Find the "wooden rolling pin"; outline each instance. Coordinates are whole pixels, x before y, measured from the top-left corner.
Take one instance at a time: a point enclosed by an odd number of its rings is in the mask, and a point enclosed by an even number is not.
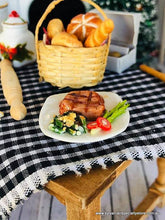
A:
[[[151,75],[156,77],[160,79],[165,82],[165,73],[160,72],[146,65],[143,64],[139,66],[140,69],[145,72],[150,74]]]
[[[22,90],[18,79],[17,75],[12,67],[12,65],[11,61],[5,59],[0,62],[1,74],[1,81],[3,92],[8,104],[11,106],[10,109],[10,114],[13,119],[17,120],[21,120],[26,116],[27,112],[26,108],[22,102],[23,102]]]

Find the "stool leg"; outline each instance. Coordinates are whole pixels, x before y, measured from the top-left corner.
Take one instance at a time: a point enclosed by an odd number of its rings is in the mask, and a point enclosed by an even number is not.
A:
[[[97,220],[101,220],[101,215],[95,214],[101,211],[101,197],[97,197],[96,199],[92,201],[88,207],[84,209],[81,208],[83,207],[79,204],[73,203],[70,201],[66,201],[66,206],[67,220]]]
[[[159,158],[157,159],[158,171],[158,176],[154,184],[153,185],[153,190],[157,190],[161,195],[161,200],[159,204],[159,207],[164,207],[165,205],[165,158]],[[152,187],[151,188],[152,190]]]
[[[152,212],[154,208],[158,206],[161,207],[165,206],[165,158],[159,158],[157,159],[158,171],[158,176],[154,183],[151,186],[148,193],[144,199],[138,206],[134,211],[135,212],[147,213]],[[145,215],[132,215],[127,218],[127,220],[143,220],[147,218],[149,216],[144,214]]]

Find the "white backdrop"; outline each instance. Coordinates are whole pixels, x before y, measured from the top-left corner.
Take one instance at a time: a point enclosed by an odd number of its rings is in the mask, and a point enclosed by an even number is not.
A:
[[[19,13],[21,17],[27,21],[28,21],[28,10],[30,5],[33,0],[8,0],[8,10],[9,14],[12,10],[16,10]]]

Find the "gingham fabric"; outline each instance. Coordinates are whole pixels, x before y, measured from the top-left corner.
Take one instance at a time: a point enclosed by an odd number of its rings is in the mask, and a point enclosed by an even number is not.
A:
[[[126,131],[115,137],[107,140],[89,144],[79,144],[62,142],[45,136],[41,131],[39,127],[39,114],[42,106],[48,96],[73,90],[69,88],[59,89],[45,82],[39,83],[39,79],[37,65],[34,64],[17,71],[18,76],[23,90],[24,103],[27,108],[27,115],[25,119],[21,121],[15,121],[10,117],[9,108],[3,95],[2,88],[0,88],[0,110],[6,114],[0,122],[0,212],[2,220],[9,215],[14,208],[22,201],[28,198],[31,194],[41,190],[48,181],[66,173],[73,173],[80,174],[94,167],[100,166],[104,168],[111,165],[117,161],[146,159],[150,160],[159,157],[165,157],[165,84],[159,80],[139,70],[134,70],[119,74],[106,71],[104,80],[96,86],[90,88],[90,90],[101,91],[111,91],[120,95],[123,99],[127,99],[130,104],[130,114],[131,116],[130,123]]]

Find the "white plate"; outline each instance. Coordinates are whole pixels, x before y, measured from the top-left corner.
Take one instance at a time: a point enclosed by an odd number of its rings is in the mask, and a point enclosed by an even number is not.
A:
[[[111,138],[119,134],[124,131],[127,127],[129,123],[130,117],[129,111],[128,110],[127,111],[112,122],[112,129],[109,131],[101,131],[94,135],[92,135],[89,133],[83,134],[79,136],[73,136],[67,133],[62,134],[58,134],[51,131],[48,128],[50,122],[53,118],[54,115],[59,115],[59,104],[61,100],[65,97],[67,93],[61,93],[63,94],[58,94],[50,96],[47,98],[40,112],[39,119],[39,125],[41,130],[45,135],[55,139],[67,142],[76,143],[85,143],[101,141],[107,139]],[[105,107],[108,111],[114,107],[122,100],[120,96],[114,93],[110,92],[98,92],[98,94],[102,96],[104,99],[105,103]]]

